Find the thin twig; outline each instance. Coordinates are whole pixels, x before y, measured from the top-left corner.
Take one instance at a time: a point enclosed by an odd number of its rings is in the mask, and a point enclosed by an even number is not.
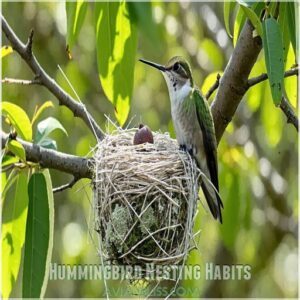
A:
[[[287,119],[287,123],[291,123],[296,129],[298,132],[299,127],[299,123],[298,118],[290,104],[286,97],[282,97],[281,104],[280,102],[280,107],[284,114],[286,115]]]
[[[75,184],[80,178],[74,176],[72,180],[68,183],[58,187],[54,188],[53,188],[52,192],[53,190],[53,193],[55,193],[63,191],[69,188],[72,188]]]
[[[206,94],[205,97],[208,100],[215,90],[219,87],[220,79],[221,77],[219,73],[218,72],[216,82],[214,84],[209,90]]]
[[[38,79],[28,80],[19,79],[9,78],[5,77],[5,78],[1,80],[1,83],[13,84],[30,85],[40,85],[41,83],[42,82]]]
[[[56,82],[53,78],[51,78],[41,66],[32,51],[33,37],[33,30],[31,30],[28,40],[26,44],[22,43],[15,33],[9,25],[4,17],[1,14],[1,20],[2,30],[7,38],[11,44],[12,48],[18,53],[27,64],[41,83],[40,84],[47,88],[58,100],[60,104],[67,107],[73,112],[74,116],[81,118],[91,130],[96,132],[97,136],[100,140],[104,138],[104,134],[99,126],[91,115],[86,110],[83,104],[82,104],[77,101],[62,89]]]
[[[254,77],[248,80],[247,86],[247,90],[248,89],[253,86],[268,79],[268,75],[265,73],[262,74],[256,77]],[[299,68],[297,67],[295,68],[293,68],[285,72],[284,75],[285,78],[288,77],[296,75],[298,76],[299,72]]]

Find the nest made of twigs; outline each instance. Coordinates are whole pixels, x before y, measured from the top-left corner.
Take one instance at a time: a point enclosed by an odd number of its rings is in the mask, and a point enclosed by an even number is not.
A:
[[[177,142],[167,134],[153,133],[154,143],[147,143],[133,146],[133,138],[137,129],[125,130],[118,129],[112,134],[108,135],[99,143],[94,155],[94,176],[93,183],[94,205],[94,222],[95,230],[99,233],[100,249],[105,260],[120,265],[138,265],[145,269],[143,275],[147,277],[146,265],[150,263],[168,265],[180,264],[184,261],[190,249],[193,236],[193,223],[197,207],[199,171],[190,155],[180,150]]]

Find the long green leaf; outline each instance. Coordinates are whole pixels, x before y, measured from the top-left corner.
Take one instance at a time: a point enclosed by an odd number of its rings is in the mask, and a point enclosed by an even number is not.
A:
[[[10,194],[9,201],[5,201],[2,214],[2,291],[2,295],[5,299],[9,297],[17,279],[20,267],[22,251],[25,239],[25,229],[26,223],[28,202],[27,185],[28,176],[26,171],[21,171],[16,179],[16,184],[14,185],[14,189]]]
[[[102,87],[107,97],[114,105],[116,117],[121,126],[125,123],[129,113],[130,107],[130,103],[133,87],[135,59],[137,43],[137,38],[136,29],[129,19],[126,3],[123,1],[121,2],[99,2],[95,3],[95,22],[97,41],[97,57],[99,76]]]
[[[284,69],[283,56],[283,49],[282,34],[278,22],[273,18],[269,18],[263,21],[263,45],[264,49],[266,66],[270,85],[273,101],[276,106],[280,104],[282,96],[283,90]]]
[[[284,52],[283,56],[284,60],[284,64],[285,64],[289,48],[290,42],[290,38],[288,24],[288,20],[287,3],[285,2],[281,2],[279,8],[279,18],[278,20],[282,34],[283,38],[283,48]]]
[[[256,30],[259,36],[262,36],[262,27],[261,22],[259,18],[256,14],[254,10],[246,5],[242,4],[244,3],[240,1],[238,1],[240,5],[240,6],[248,18],[249,19]]]
[[[83,23],[86,13],[88,5],[88,2],[83,0],[79,0],[81,1],[66,1],[66,5],[67,25],[67,45],[71,48],[72,48],[77,38]]]
[[[2,113],[7,116],[19,135],[25,140],[30,141],[32,140],[32,127],[29,118],[24,110],[20,107],[12,103],[8,102],[2,102]]]
[[[296,29],[295,10],[295,5],[297,5],[293,2],[288,2],[286,3],[287,7],[287,13],[288,17],[287,19],[289,31],[290,38],[294,51],[296,57],[297,57],[297,53],[296,36]]]
[[[40,173],[34,173],[29,180],[28,189],[29,202],[28,209],[28,214],[26,226],[26,233],[24,257],[23,276],[23,283],[22,285],[23,289],[22,296],[25,298],[43,298],[45,280],[47,281],[48,274],[46,274],[47,266],[46,267],[49,248],[50,234],[50,217],[49,200],[46,180],[44,174]]]
[[[246,16],[241,6],[239,6],[235,20],[234,24],[233,41],[233,45],[235,46],[237,42],[239,36],[246,19]]]
[[[48,280],[50,264],[51,262],[53,246],[54,228],[54,203],[52,187],[52,183],[50,173],[48,169],[47,169],[43,171],[43,173],[46,181],[48,198],[49,208],[49,238],[48,251],[46,261],[46,266],[44,282],[42,288],[41,296],[42,295],[44,295],[46,290]]]
[[[223,8],[224,18],[225,27],[228,34],[231,38],[233,37],[230,28],[230,15],[233,10],[234,10],[235,6],[236,3],[232,1],[225,1],[224,4]]]

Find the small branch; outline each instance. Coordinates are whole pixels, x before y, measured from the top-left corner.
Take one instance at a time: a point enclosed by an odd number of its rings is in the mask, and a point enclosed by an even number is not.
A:
[[[21,42],[15,33],[9,25],[4,17],[1,15],[2,30],[7,38],[11,44],[12,48],[18,53],[27,64],[33,72],[38,79],[40,80],[40,84],[47,88],[58,100],[61,105],[65,105],[67,107],[73,112],[74,116],[81,118],[92,131],[96,133],[97,136],[100,140],[104,138],[104,134],[90,113],[87,112],[83,104],[78,102],[67,93],[56,83],[54,79],[50,77],[40,65],[32,51],[33,37],[33,29],[29,36],[27,44],[25,45]]]
[[[295,113],[288,100],[284,97],[283,96],[280,105],[280,107],[284,114],[286,115],[287,119],[287,123],[291,123],[296,129],[298,132],[299,128],[299,123],[298,118]]]
[[[221,78],[220,74],[217,74],[217,78],[215,83],[214,84],[209,90],[206,94],[205,97],[208,100],[213,93],[219,86],[220,78]]]
[[[30,85],[40,85],[41,83],[41,81],[39,79],[27,80],[18,79],[10,78],[5,77],[5,78],[1,80],[1,83],[13,84]]]
[[[262,74],[256,77],[254,77],[248,80],[247,87],[248,89],[253,86],[268,79],[268,75],[265,73]],[[291,69],[285,72],[284,75],[285,78],[288,77],[296,75],[297,77],[299,74],[299,68],[297,67],[292,69]]]
[[[70,174],[79,179],[82,178],[92,178],[92,171],[91,169],[92,159],[84,158],[64,153],[50,149],[47,149],[39,146],[22,140],[18,138],[15,139],[21,143],[25,150],[26,156],[26,160],[32,162],[39,163],[41,167],[54,169]],[[1,131],[1,136],[2,146],[4,145],[9,137],[9,135]]]
[[[65,190],[69,188],[72,188],[79,179],[80,178],[74,177],[73,178],[69,183],[68,183],[64,185],[54,188],[53,187],[53,191],[52,189],[53,193],[57,193]]]

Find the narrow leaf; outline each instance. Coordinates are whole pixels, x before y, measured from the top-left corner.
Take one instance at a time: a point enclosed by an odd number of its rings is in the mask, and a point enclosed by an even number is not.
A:
[[[237,2],[239,2],[242,9],[246,15],[247,17],[251,22],[253,26],[257,32],[259,36],[262,36],[262,27],[261,22],[259,18],[256,14],[253,9],[240,3],[240,1]]]
[[[29,180],[28,189],[29,202],[28,209],[28,214],[26,226],[26,234],[24,255],[23,278],[23,295],[22,293],[23,298],[43,298],[43,293],[42,292],[44,283],[47,278],[46,271],[46,266],[49,247],[50,229],[50,214],[48,198],[47,185],[45,177],[42,173],[34,173]]]
[[[286,62],[287,56],[289,48],[290,42],[290,38],[288,24],[288,20],[287,3],[285,2],[281,2],[279,8],[279,20],[278,20],[282,34],[283,38],[283,48],[284,52],[283,56],[284,60],[284,65]]]
[[[38,123],[37,128],[37,132],[35,138],[35,142],[40,145],[54,130],[60,130],[66,134],[67,136],[67,133],[65,129],[58,120],[52,117],[50,117]]]
[[[133,87],[135,59],[137,43],[137,38],[136,29],[130,21],[126,4],[124,0],[121,2],[95,2],[95,22],[97,42],[97,57],[99,77],[101,82],[102,87],[107,97],[114,105],[116,118],[122,127],[128,116],[130,108],[130,103]]]
[[[38,108],[33,117],[31,123],[33,125],[41,115],[47,108],[54,107],[53,103],[50,101],[46,101],[43,105]]]
[[[278,22],[274,18],[270,18],[263,21],[263,44],[267,71],[271,90],[273,101],[275,105],[279,105],[281,101],[283,90],[284,69],[283,58],[283,47],[282,36]]]
[[[158,27],[156,23],[153,18],[152,9],[152,3],[150,2],[128,2],[128,8],[130,15],[130,20],[134,22],[137,26],[137,28],[143,32],[143,34],[150,42],[149,44],[153,46],[157,50],[161,45],[161,40],[159,36]]]
[[[15,163],[19,161],[20,160],[16,157],[8,155],[4,155],[2,159],[2,163],[1,164],[2,168],[10,165]]]
[[[83,23],[86,13],[88,5],[88,2],[83,0],[78,0],[80,1],[66,1],[66,5],[67,25],[67,45],[71,48],[72,48],[77,38]]]
[[[287,8],[287,13],[288,17],[287,19],[289,31],[290,38],[294,51],[296,57],[297,57],[297,53],[296,34],[296,30],[295,11],[295,3],[293,2],[286,2]]]
[[[2,102],[2,114],[3,114],[8,117],[11,123],[14,127],[19,135],[25,140],[30,141],[32,140],[32,127],[29,119],[25,111],[20,107],[12,103],[8,102]]]
[[[47,189],[48,198],[49,210],[49,240],[47,256],[46,261],[46,265],[45,276],[42,288],[41,296],[44,296],[46,289],[48,281],[49,271],[52,255],[53,246],[54,228],[54,203],[52,187],[52,182],[49,170],[47,169],[42,172],[45,177]]]
[[[2,58],[12,53],[13,51],[12,47],[10,46],[2,46],[1,49],[1,58]]]
[[[16,184],[13,191],[8,199],[4,203],[2,215],[2,275],[2,295],[4,299],[9,297],[17,279],[20,267],[22,251],[25,239],[25,229],[26,223],[28,202],[27,187],[27,182],[28,176],[26,171],[21,171],[16,179]]]
[[[239,6],[235,20],[234,24],[234,28],[233,45],[235,46],[237,42],[239,36],[246,19],[246,16],[241,6]]]
[[[223,8],[224,16],[224,21],[226,30],[228,34],[231,38],[233,37],[230,28],[230,15],[233,10],[234,10],[235,6],[235,2],[229,1],[225,1],[224,4]]]
[[[26,157],[25,150],[21,143],[15,140],[10,140],[7,145],[7,149],[17,156],[18,157],[23,161],[26,161]]]

